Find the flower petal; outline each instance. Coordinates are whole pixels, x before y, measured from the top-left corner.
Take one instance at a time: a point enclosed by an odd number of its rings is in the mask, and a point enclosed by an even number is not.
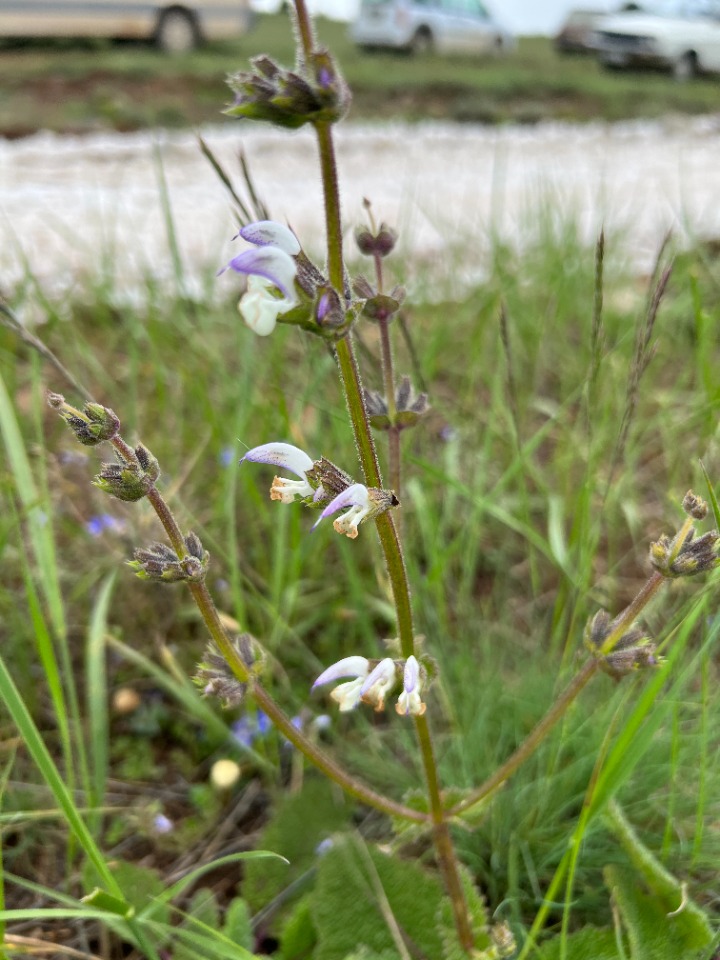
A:
[[[227,267],[239,273],[263,277],[277,287],[287,299],[295,303],[297,299],[294,282],[297,274],[297,268],[295,262],[290,255],[278,247],[269,246],[256,249],[247,250],[230,261]]]
[[[348,506],[354,506],[366,508],[369,507],[369,498],[368,489],[365,485],[359,484],[353,484],[336,496],[325,508],[320,516],[320,520],[329,516],[341,509]]]
[[[314,466],[312,459],[301,449],[293,445],[281,442],[273,442],[256,447],[248,451],[239,462],[248,461],[269,464],[286,469],[305,480],[305,472]]]
[[[365,680],[361,689],[361,695],[365,695],[377,684],[381,690],[386,689],[395,679],[395,666],[394,661],[390,658],[386,658],[381,660]]]
[[[252,289],[249,287],[238,303],[238,309],[246,325],[259,336],[269,336],[275,328],[279,314],[292,308],[293,304],[289,300],[276,298],[266,290],[256,288]],[[258,280],[262,278],[250,277],[250,280]]]
[[[339,661],[329,667],[317,678],[313,684],[313,688],[344,677],[363,677],[368,673],[369,663],[366,658],[359,656],[350,656]]]
[[[406,693],[411,693],[416,689],[419,678],[419,664],[415,656],[411,655],[406,662],[404,672],[403,683],[404,689]]]
[[[301,247],[295,235],[287,226],[270,220],[266,220],[249,224],[241,228],[239,235],[247,241],[257,246],[274,246],[294,257],[300,253]]]

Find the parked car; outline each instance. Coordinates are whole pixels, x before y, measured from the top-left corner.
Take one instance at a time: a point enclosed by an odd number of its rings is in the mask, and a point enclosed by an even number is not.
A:
[[[645,5],[643,11],[604,18],[598,25],[594,40],[600,61],[607,68],[618,69],[636,66],[658,67],[671,70],[677,79],[686,80],[701,72],[720,72],[720,0],[658,0]]]
[[[480,0],[362,0],[359,14],[351,27],[350,36],[356,44],[365,49],[385,48],[410,51],[416,54],[425,54],[429,52],[499,54],[507,52],[514,44],[514,38],[496,22]]]
[[[559,53],[589,53],[594,52],[593,37],[599,23],[606,15],[606,11],[586,9],[579,9],[570,11],[558,32],[553,39],[554,48]]]
[[[250,26],[251,16],[248,0],[118,0],[19,0],[0,0],[0,38],[45,37],[95,37],[151,39],[167,52],[186,52],[207,39],[219,39],[243,34]]]

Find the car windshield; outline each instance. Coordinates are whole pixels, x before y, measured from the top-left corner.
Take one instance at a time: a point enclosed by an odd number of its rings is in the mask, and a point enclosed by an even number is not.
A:
[[[683,17],[687,18],[708,17],[720,18],[720,0],[652,0],[652,2],[641,4],[641,10],[661,17]]]

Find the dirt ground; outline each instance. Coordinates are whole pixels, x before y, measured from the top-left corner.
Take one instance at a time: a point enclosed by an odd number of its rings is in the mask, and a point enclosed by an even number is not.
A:
[[[720,236],[720,117],[609,124],[485,127],[442,123],[366,125],[347,124],[338,130],[338,156],[347,229],[362,220],[362,199],[370,198],[377,216],[400,229],[409,279],[421,297],[457,293],[482,274],[484,254],[494,234],[521,246],[544,224],[559,227],[570,218],[578,222],[582,237],[591,243],[603,224],[610,239],[640,272],[648,268],[665,232],[671,227],[682,238]],[[125,297],[139,295],[147,277],[171,282],[173,269],[160,183],[164,174],[188,293],[237,284],[231,275],[214,282],[215,273],[240,247],[231,241],[238,223],[222,185],[200,151],[193,133],[95,133],[82,137],[42,133],[22,139],[0,141],[0,290],[11,291],[31,272],[49,292],[101,277]],[[240,184],[237,150],[245,150],[260,193],[276,218],[290,223],[309,253],[320,255],[323,239],[321,197],[315,145],[310,130],[292,134],[241,123],[203,131],[211,147]]]

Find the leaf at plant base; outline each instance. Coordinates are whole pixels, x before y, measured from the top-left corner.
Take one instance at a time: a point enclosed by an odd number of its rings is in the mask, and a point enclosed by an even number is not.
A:
[[[388,953],[395,958],[399,956],[397,944],[392,931],[394,926],[412,947],[408,947],[412,956],[424,956],[436,960],[442,956],[442,938],[435,919],[444,893],[440,881],[417,865],[367,846],[355,836],[336,837],[332,848],[321,858],[313,900],[313,916],[318,935],[318,945],[313,954],[313,960],[343,960],[358,953],[363,947],[372,954]]]
[[[312,894],[306,894],[297,904],[283,926],[280,937],[280,954],[281,960],[303,960],[312,956],[317,940],[317,936],[311,911],[312,905]]]
[[[139,913],[159,896],[164,889],[162,880],[156,870],[125,861],[118,860],[110,863],[109,867],[128,903]],[[101,886],[92,865],[88,864],[84,871],[84,881],[88,887]],[[160,923],[167,923],[169,919],[169,910],[165,908],[154,916]]]
[[[490,932],[487,913],[484,900],[477,888],[470,872],[464,866],[460,866],[459,870],[468,910],[475,945],[481,958],[486,949],[492,950],[495,956],[503,956],[496,951]],[[443,960],[466,960],[467,955],[459,940],[453,917],[452,905],[448,897],[444,897],[439,907],[438,923],[443,939]]]
[[[191,921],[196,920],[214,930],[220,930],[219,908],[213,892],[207,888],[200,888],[193,896],[185,912],[186,916],[182,926],[191,930],[198,930],[197,926]],[[173,949],[173,960],[197,960],[197,953],[194,947],[181,943],[176,943]]]
[[[628,855],[633,866],[640,874],[665,914],[675,913],[674,926],[683,933],[688,948],[700,949],[709,945],[713,938],[713,930],[708,918],[702,909],[688,898],[680,881],[663,866],[641,840],[628,820],[619,804],[613,800],[608,806],[605,816],[607,824]],[[682,903],[682,910],[677,910]]]
[[[698,948],[697,941],[678,920],[681,914],[670,916],[658,897],[644,893],[639,887],[636,874],[630,870],[615,866],[607,866],[604,872],[606,883],[619,911],[629,944],[629,955],[632,960],[692,960],[705,951]]]
[[[344,960],[399,960],[400,956],[397,951],[384,951],[380,953],[375,952],[363,947],[344,958]]]
[[[252,931],[250,910],[245,900],[240,897],[235,897],[227,907],[223,928],[224,935],[237,944],[248,950],[252,950],[254,943],[254,939]]]
[[[307,778],[301,791],[282,800],[260,839],[260,845],[287,858],[289,866],[277,860],[257,860],[248,862],[243,887],[243,894],[253,913],[258,912],[315,863],[318,844],[348,823],[350,806],[341,794],[326,780]]]
[[[565,955],[568,960],[619,960],[615,931],[608,929],[604,929],[588,926],[568,936],[566,942],[567,947]],[[532,955],[538,960],[561,960],[561,937],[558,936],[546,942]]]

